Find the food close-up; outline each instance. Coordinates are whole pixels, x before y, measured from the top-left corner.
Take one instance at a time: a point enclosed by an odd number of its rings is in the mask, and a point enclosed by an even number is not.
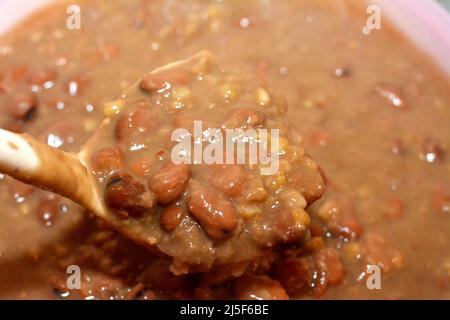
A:
[[[359,300],[450,299],[450,1],[388,0],[81,0],[0,1],[0,299],[79,300]]]

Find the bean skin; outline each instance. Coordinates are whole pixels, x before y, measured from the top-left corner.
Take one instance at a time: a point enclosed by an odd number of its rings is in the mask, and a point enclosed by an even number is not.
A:
[[[161,169],[161,170],[152,177],[149,182],[149,186],[153,193],[156,195],[158,203],[165,205],[169,204],[173,202],[179,198],[184,192],[186,188],[187,182],[189,181],[190,169],[188,165],[184,164],[177,165],[170,162],[167,162]]]
[[[219,197],[218,194],[200,185],[195,185],[188,198],[188,207],[190,212],[199,222],[207,234],[213,239],[219,240],[224,238],[236,229],[238,222],[236,213],[234,207],[230,202]]]
[[[152,194],[146,190],[144,185],[137,181],[127,174],[114,174],[109,180],[105,192],[105,200],[108,207],[114,209],[119,210],[120,216],[124,218],[124,210],[126,213],[125,218],[128,214],[134,216],[138,216],[147,211],[151,211],[154,205],[154,198]]]
[[[182,221],[185,215],[183,208],[175,206],[170,206],[172,207],[165,208],[160,217],[160,222],[161,226],[167,231],[170,232],[174,230]]]

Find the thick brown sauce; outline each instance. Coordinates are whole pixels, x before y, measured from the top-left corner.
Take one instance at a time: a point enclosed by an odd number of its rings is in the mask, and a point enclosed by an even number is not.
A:
[[[212,51],[226,62],[253,69],[256,75],[279,86],[288,97],[290,116],[305,136],[308,149],[327,177],[327,193],[311,210],[314,220],[327,238],[327,245],[339,252],[345,268],[345,276],[338,284],[327,288],[323,298],[450,298],[450,166],[448,157],[450,104],[450,82],[433,64],[385,22],[382,29],[365,36],[360,31],[366,20],[365,10],[356,5],[357,1],[233,1],[222,4],[199,2],[127,1],[87,1],[82,3],[83,22],[81,31],[65,29],[66,7],[62,4],[28,20],[0,41],[0,125],[16,130],[20,129],[65,150],[77,151],[101,122],[103,104],[112,99],[145,71],[204,49]],[[129,297],[126,288],[119,293],[114,289],[132,287],[139,292],[138,283],[150,283],[164,291],[165,287],[150,275],[165,278],[165,274],[151,271],[164,270],[164,263],[151,257],[147,251],[122,238],[91,218],[86,218],[75,205],[2,177],[0,184],[0,298],[56,298],[52,287],[64,282],[67,265],[76,264],[82,267],[86,289],[81,294],[106,298],[110,295]],[[37,91],[38,106],[35,111],[29,99],[25,121],[15,120],[24,113],[7,111],[18,94],[30,92],[30,84],[49,88]],[[384,271],[381,290],[368,290],[364,281],[358,281],[362,264],[378,263]],[[175,287],[191,286],[194,278],[172,279]],[[110,289],[100,293],[95,289],[105,282]],[[170,297],[186,297],[186,292],[177,292]],[[127,274],[141,275],[129,283]],[[245,292],[245,280],[235,288]],[[316,264],[321,265],[324,255],[315,257]],[[325,263],[330,269],[330,259]]]

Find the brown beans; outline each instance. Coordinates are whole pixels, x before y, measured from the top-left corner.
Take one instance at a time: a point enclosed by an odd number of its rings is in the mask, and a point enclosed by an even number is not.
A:
[[[205,231],[212,239],[223,239],[236,229],[238,222],[235,209],[230,202],[219,197],[219,195],[212,190],[205,187],[197,183],[193,188],[188,199],[188,207],[191,214],[198,220]]]
[[[289,259],[283,261],[275,266],[274,267],[271,273],[272,277],[276,280],[280,282],[284,288],[285,288],[289,295],[299,296],[304,294],[308,292],[310,288],[312,275],[310,270],[304,259]]]
[[[326,280],[328,285],[336,285],[340,283],[344,277],[345,271],[341,258],[340,253],[336,250],[332,248],[324,248],[319,251],[315,254],[314,259],[315,263],[318,268],[319,272],[326,276]]]
[[[295,185],[307,201],[308,204],[310,204],[321,197],[325,190],[325,182],[322,174],[319,168],[315,162],[306,156],[299,165],[297,169],[289,175],[288,180],[291,183]]]
[[[249,108],[237,108],[231,112],[227,119],[223,125],[223,127],[232,129],[233,128],[241,128],[245,130],[259,126],[263,124],[265,118],[263,114],[257,111],[253,110]]]
[[[235,280],[234,285],[234,295],[236,299],[243,300],[288,300],[289,298],[284,288],[280,284],[279,282],[269,278],[265,276],[244,276],[240,278]]]
[[[188,72],[184,70],[172,70],[161,73],[155,74],[149,73],[145,74],[141,80],[140,84],[140,88],[145,91],[149,93],[153,93],[157,92],[161,90],[167,89],[175,85],[183,85],[188,83],[190,76]]]
[[[190,171],[190,167],[185,164],[176,165],[171,162],[167,162],[149,181],[149,186],[150,188],[156,196],[158,203],[165,205],[169,204],[178,199],[184,192],[186,188],[187,183],[189,179]]]
[[[140,106],[140,107],[122,114],[117,122],[115,133],[116,137],[119,141],[131,141],[137,135],[147,133],[155,129],[159,126],[158,124],[157,115],[155,110],[151,110],[149,106]]]
[[[129,215],[136,216],[152,210],[155,201],[153,195],[145,189],[144,185],[137,181],[127,174],[114,174],[109,180],[105,192],[105,203],[112,209],[116,209],[121,217],[126,217]]]
[[[124,157],[123,152],[118,146],[112,146],[114,147],[109,147],[101,149],[94,155],[93,160],[93,166],[95,170],[102,172],[110,172],[114,170],[122,168],[124,164]]]
[[[132,173],[140,177],[145,177],[149,175],[152,171],[152,167],[154,162],[153,159],[149,158],[148,156],[137,161],[132,165],[130,169]]]
[[[226,195],[230,197],[234,197],[238,196],[242,193],[244,185],[248,179],[248,175],[247,175],[243,166],[235,165],[217,165],[212,168],[212,176],[211,182],[214,187],[218,190],[222,192]]]
[[[38,106],[37,100],[34,94],[30,93],[22,93],[14,97],[12,102],[9,107],[8,112],[15,118],[21,120],[29,120],[32,116]]]
[[[183,208],[175,206],[170,206],[172,207],[165,208],[160,217],[160,223],[163,228],[167,231],[169,232],[174,230],[182,221],[185,215]]]

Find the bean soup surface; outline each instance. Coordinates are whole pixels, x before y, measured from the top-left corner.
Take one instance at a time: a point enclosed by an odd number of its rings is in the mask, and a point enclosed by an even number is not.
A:
[[[437,67],[384,20],[383,27],[367,36],[360,31],[366,22],[365,10],[358,1],[195,1],[129,0],[105,1],[80,1],[82,18],[81,30],[66,29],[68,2],[62,1],[29,18],[0,39],[0,127],[13,131],[29,133],[53,147],[76,153],[108,117],[107,137],[92,146],[91,167],[103,189],[108,206],[121,222],[148,226],[158,250],[149,250],[127,239],[78,206],[61,197],[34,188],[2,175],[0,181],[0,298],[23,298],[176,299],[317,298],[450,299],[450,164],[448,156],[450,133],[450,80]],[[258,169],[247,165],[174,165],[166,160],[173,145],[169,134],[176,128],[190,128],[196,119],[213,128],[280,128],[283,143],[280,147],[280,175],[262,177]],[[147,72],[167,63],[191,56],[204,49],[219,57],[221,68],[215,59],[198,59],[173,73],[153,75]],[[80,265],[83,283],[79,291],[66,288],[67,266]],[[366,284],[368,266],[375,265],[381,269],[381,290],[369,290]],[[134,91],[125,91],[139,78],[143,78]],[[211,219],[211,214],[219,212],[222,220]]]

